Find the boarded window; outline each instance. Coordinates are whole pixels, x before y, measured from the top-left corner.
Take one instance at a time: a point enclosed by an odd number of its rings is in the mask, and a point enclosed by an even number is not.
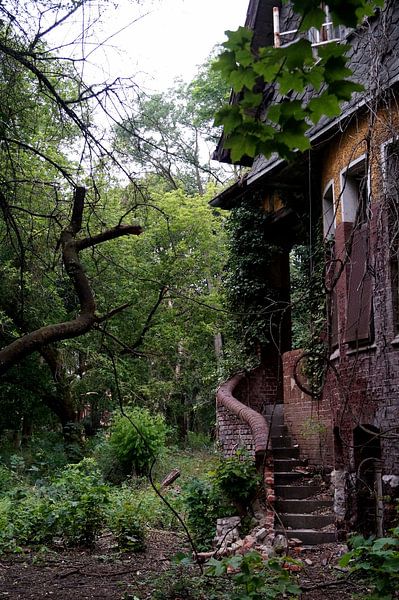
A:
[[[328,301],[328,312],[330,331],[330,337],[331,347],[334,348],[338,345],[338,318],[337,291],[335,283],[336,270],[335,251],[335,210],[333,182],[330,182],[325,191],[322,199],[323,213],[323,230],[325,245],[325,252],[327,269],[326,270],[326,288],[330,291]]]
[[[349,289],[347,305],[347,317],[345,342],[352,343],[371,341],[373,336],[372,319],[372,290],[373,284],[372,277],[368,269],[369,255],[369,233],[367,223],[354,231],[350,258],[347,267],[349,274]]]
[[[369,267],[370,263],[369,230],[368,224],[369,210],[368,175],[365,156],[352,164],[342,175],[342,211],[344,221],[353,223],[353,229],[350,239],[350,251],[346,267],[348,286],[347,309],[347,317],[345,337],[345,342],[355,344],[371,341],[373,334],[372,307],[372,296],[373,282]]]
[[[395,333],[399,333],[399,179],[399,141],[386,145],[385,166],[385,184],[386,198],[388,210],[389,238],[389,255],[392,295],[393,315],[394,329]]]

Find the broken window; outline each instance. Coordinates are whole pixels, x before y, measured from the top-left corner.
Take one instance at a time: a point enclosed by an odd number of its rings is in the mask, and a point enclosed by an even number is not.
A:
[[[341,173],[341,197],[343,222],[353,223],[353,229],[348,241],[348,252],[346,268],[348,287],[348,295],[347,300],[345,342],[355,345],[362,344],[372,341],[373,335],[372,300],[372,288],[371,263],[368,222],[370,215],[370,207],[368,173],[366,157],[363,156],[350,164],[348,168]]]
[[[369,535],[377,533],[378,505],[378,490],[382,481],[377,481],[381,476],[380,464],[381,462],[381,453],[380,434],[379,429],[369,424],[364,424],[356,427],[353,432],[354,452],[354,458],[356,473],[357,522],[358,530],[365,534]]]

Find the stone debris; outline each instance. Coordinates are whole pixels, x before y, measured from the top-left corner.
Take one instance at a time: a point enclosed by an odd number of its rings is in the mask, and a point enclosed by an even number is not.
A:
[[[277,553],[273,547],[273,543],[276,537],[272,529],[269,525],[269,520],[266,514],[260,511],[256,513],[252,522],[253,528],[247,535],[241,538],[239,528],[241,521],[240,517],[236,516],[223,518],[217,520],[216,535],[214,539],[214,549],[213,554],[218,556],[238,554],[244,554],[252,550],[256,550],[261,554],[262,558],[266,560]],[[284,536],[280,536],[285,540],[284,545],[284,551],[288,544]]]

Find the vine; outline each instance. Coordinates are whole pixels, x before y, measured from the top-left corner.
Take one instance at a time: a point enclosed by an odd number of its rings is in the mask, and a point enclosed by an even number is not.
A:
[[[255,195],[250,199],[246,200],[231,211],[226,226],[229,234],[228,247],[229,256],[224,281],[228,305],[233,314],[233,330],[234,338],[242,341],[243,348],[250,355],[259,356],[259,348],[272,342],[273,336],[277,336],[276,328],[277,324],[275,317],[277,311],[281,312],[283,308],[279,302],[278,291],[272,286],[268,276],[274,257],[283,250],[268,241],[266,234],[270,214],[261,209],[259,196]]]

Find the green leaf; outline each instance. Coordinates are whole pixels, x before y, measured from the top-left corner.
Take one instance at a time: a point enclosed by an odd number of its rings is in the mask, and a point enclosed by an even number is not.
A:
[[[325,63],[325,80],[327,83],[331,83],[336,80],[343,80],[352,75],[352,71],[346,65],[347,59],[343,56],[335,57],[337,56],[329,57]]]
[[[340,100],[344,100],[348,101],[351,99],[353,92],[360,92],[364,91],[364,87],[360,84],[356,83],[346,80],[337,81],[329,85],[329,93],[334,95]]]
[[[290,70],[298,68],[303,68],[305,64],[310,64],[314,63],[314,59],[311,44],[309,40],[301,39],[296,42],[286,47],[277,49],[278,54],[284,57],[286,66]]]
[[[320,68],[320,67],[316,65],[310,70],[306,72],[306,78],[310,85],[312,85],[315,90],[319,91],[324,81],[324,68]]]
[[[330,117],[334,117],[340,115],[340,107],[339,102],[336,97],[331,95],[327,92],[324,92],[321,96],[314,98],[310,101],[308,105],[308,109],[310,113],[310,118],[312,119],[313,123],[317,123],[323,115]]]
[[[234,92],[240,92],[245,86],[248,90],[252,90],[256,82],[256,75],[252,69],[244,69],[243,67],[239,67],[238,69],[230,73],[229,81],[233,88]]]
[[[303,76],[301,72],[297,71],[292,72],[288,72],[283,70],[278,77],[279,89],[282,96],[287,95],[291,91],[301,92],[304,90],[306,83]]]
[[[317,29],[320,29],[325,19],[325,13],[321,8],[316,6],[305,13],[300,27],[300,31],[306,32],[313,27]]]
[[[228,30],[224,32],[228,39],[227,41],[223,43],[224,47],[231,50],[236,51],[243,48],[252,41],[253,35],[253,31],[247,28],[241,26],[235,31]]]
[[[231,105],[224,107],[215,114],[215,118],[214,122],[215,126],[223,126],[226,134],[229,134],[242,124],[242,116],[238,105]]]
[[[244,67],[248,67],[253,62],[254,58],[249,44],[244,48],[236,51],[236,61]]]
[[[297,150],[304,151],[310,148],[310,143],[309,139],[304,135],[309,126],[304,122],[299,122],[292,119],[291,123],[287,121],[285,129],[276,136],[278,140],[284,143],[292,150],[299,149]]]
[[[232,71],[236,70],[237,65],[234,53],[226,51],[221,53],[219,57],[212,63],[212,70],[219,71],[223,73],[224,77],[228,78]]]
[[[270,59],[268,56],[267,60],[259,60],[254,63],[253,68],[257,75],[262,76],[265,82],[269,83],[273,82],[275,78],[281,67],[281,61]]]

